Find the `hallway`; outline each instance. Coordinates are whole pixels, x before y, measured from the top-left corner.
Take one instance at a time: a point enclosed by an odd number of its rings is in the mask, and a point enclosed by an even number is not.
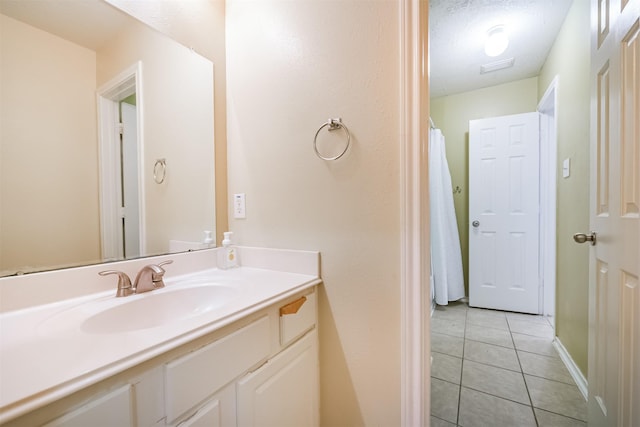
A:
[[[431,427],[463,426],[468,427],[513,427],[537,426],[541,427],[586,426],[587,407],[584,399],[552,344],[554,331],[545,317],[473,308],[463,303],[452,303],[447,306],[438,306],[431,319],[431,344],[433,360],[431,374]]]

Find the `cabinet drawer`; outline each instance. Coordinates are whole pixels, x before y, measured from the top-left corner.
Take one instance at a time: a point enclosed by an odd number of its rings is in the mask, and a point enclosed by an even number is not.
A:
[[[270,350],[269,321],[267,315],[235,332],[219,340],[165,365],[165,375],[167,423],[171,424],[181,415],[188,410],[203,401],[209,396],[253,366],[267,358]]]
[[[192,417],[177,425],[177,427],[220,427],[220,401],[214,400],[198,410]]]
[[[314,292],[301,297],[292,302],[280,307],[279,313],[280,317],[280,342],[281,346],[286,346],[294,340],[302,335],[314,326],[316,322],[316,293]]]
[[[133,420],[131,390],[131,385],[127,384],[101,397],[94,400],[74,411],[45,425],[45,427],[83,427],[95,425],[98,420],[102,425],[117,426],[133,426]]]

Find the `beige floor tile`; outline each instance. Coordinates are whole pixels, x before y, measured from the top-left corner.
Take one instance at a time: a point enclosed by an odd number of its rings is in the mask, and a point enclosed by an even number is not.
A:
[[[464,338],[460,337],[432,332],[431,333],[431,351],[447,354],[453,356],[460,357],[464,356],[463,355]]]
[[[487,317],[502,318],[502,319],[506,318],[505,316],[505,312],[503,311],[488,309],[469,307],[467,313],[473,315],[479,315]]]
[[[558,358],[560,357],[553,345],[553,338],[545,338],[516,333],[512,333],[512,335],[516,349],[548,356]]]
[[[520,351],[518,351],[518,355],[523,373],[566,383],[572,385],[576,385],[568,370],[561,359],[537,354]]]
[[[467,315],[467,324],[472,324],[487,327],[505,330],[509,331],[509,327],[506,319],[504,315],[498,316],[492,314],[488,314],[484,312],[472,311],[474,312],[469,311]]]
[[[523,377],[521,373],[478,363],[465,359],[463,364],[462,385],[466,387],[525,404],[531,405]]]
[[[441,319],[433,317],[431,319],[431,331],[433,332],[455,336],[464,337],[465,323],[462,319],[461,321],[446,319]]]
[[[456,424],[454,424],[436,417],[432,416],[430,418],[430,427],[456,427]]]
[[[538,422],[538,427],[587,427],[586,422],[566,417],[556,414],[551,413],[540,409],[534,408],[535,415]]]
[[[456,424],[457,420],[459,395],[460,386],[455,384],[440,380],[436,378],[431,378],[431,415]]]
[[[512,339],[510,333],[504,330],[469,324],[466,329],[466,339],[497,345],[510,348],[514,348]]]
[[[449,310],[456,309],[467,311],[469,307],[467,303],[459,301],[451,301],[453,302],[449,302],[449,304],[445,306],[437,306],[438,308],[443,307]]]
[[[524,427],[536,427],[534,415],[531,407],[463,387],[462,386],[460,401],[460,414],[459,425],[465,427]]]
[[[507,319],[514,320],[520,320],[533,322],[535,323],[539,323],[547,325],[551,325],[551,324],[547,317],[542,315],[535,315],[522,313],[506,312]]]
[[[587,411],[587,405],[582,395],[576,386],[527,375],[525,375],[526,384],[534,407],[549,411],[558,414],[581,420],[586,421]]]
[[[512,332],[535,336],[545,338],[554,338],[554,333],[553,328],[549,325],[540,323],[521,320],[512,319],[508,319],[509,326],[511,331]]]
[[[433,313],[432,318],[455,321],[460,322],[464,322],[466,318],[466,311],[459,309],[440,309],[436,308]]]
[[[464,359],[498,367],[506,369],[520,372],[520,365],[515,350],[499,346],[476,341],[466,340],[464,350]]]
[[[462,359],[457,357],[435,352],[432,352],[433,362],[431,368],[431,376],[443,380],[460,385],[462,366]]]

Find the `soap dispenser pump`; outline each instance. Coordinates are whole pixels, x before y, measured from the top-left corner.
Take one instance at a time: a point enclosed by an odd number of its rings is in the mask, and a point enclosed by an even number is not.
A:
[[[232,244],[231,239],[233,232],[228,231],[223,233],[224,237],[222,244],[223,248],[222,249],[223,257],[221,265],[222,268],[225,269],[233,268],[238,266],[238,261],[237,252],[235,246]]]
[[[205,230],[204,232],[203,245],[208,248],[212,247],[214,244],[213,234],[212,231],[208,230]]]

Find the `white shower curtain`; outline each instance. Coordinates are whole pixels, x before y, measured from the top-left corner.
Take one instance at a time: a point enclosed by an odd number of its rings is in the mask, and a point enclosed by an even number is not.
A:
[[[456,220],[451,179],[445,149],[445,139],[440,129],[431,129],[429,141],[429,169],[431,252],[432,293],[437,305],[447,305],[449,301],[455,301],[465,297],[463,270],[458,228]]]

